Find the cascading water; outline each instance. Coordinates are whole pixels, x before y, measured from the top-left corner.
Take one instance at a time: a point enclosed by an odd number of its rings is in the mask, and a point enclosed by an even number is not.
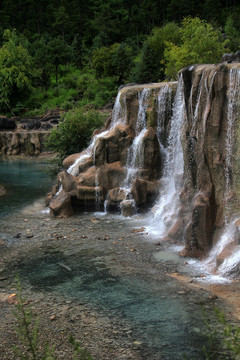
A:
[[[92,141],[89,146],[79,157],[67,170],[71,175],[75,176],[78,174],[79,170],[79,165],[84,162],[87,158],[93,157],[93,164],[95,164],[95,152],[99,139],[104,138],[113,128],[115,126],[119,123],[125,123],[126,121],[127,114],[126,103],[126,95],[120,91],[119,91],[115,102],[113,110],[112,121],[109,129],[98,134],[93,137]]]
[[[205,74],[205,71],[203,71],[201,77],[199,84],[195,108],[193,111],[193,107],[192,98],[193,87],[191,88],[190,103],[191,116],[192,120],[191,136],[196,136],[196,126],[198,117],[198,113],[201,99],[203,90]]]
[[[99,173],[99,169],[98,169],[95,176],[95,189],[96,205],[96,211],[99,211],[100,209],[100,193],[99,182],[98,177]]]
[[[124,183],[124,188],[130,191],[132,183],[139,169],[143,167],[144,151],[143,146],[143,142],[144,136],[147,132],[146,123],[146,114],[147,102],[150,92],[149,88],[144,88],[142,92],[138,94],[139,106],[137,120],[135,127],[135,138],[133,142],[128,151],[127,162],[126,166],[127,174]]]
[[[235,239],[237,238],[236,217],[233,221],[230,217],[231,203],[229,198],[231,193],[233,183],[232,172],[233,163],[232,160],[233,155],[232,153],[235,139],[234,138],[234,124],[237,118],[240,106],[240,69],[232,68],[229,72],[229,91],[228,96],[227,119],[228,119],[227,134],[225,142],[225,148],[226,152],[224,169],[225,181],[225,191],[224,198],[225,202],[224,215],[224,224],[225,224],[222,235],[210,252],[208,258],[201,262],[201,267],[207,271],[210,275],[206,279],[210,278],[210,281],[225,281],[229,279],[223,278],[232,274],[231,273],[235,271],[239,265],[240,261],[240,251],[239,246],[236,246]],[[231,247],[233,248],[229,256],[226,257],[220,266],[217,265],[218,258],[225,250]],[[216,73],[214,73],[209,92],[207,93],[209,94],[212,87],[213,81]],[[215,277],[211,276],[212,271],[216,273]]]
[[[162,186],[159,199],[153,210],[154,212],[154,218],[151,222],[150,231],[159,235],[160,236],[164,236],[172,223],[177,213],[179,198],[178,192],[180,187],[179,183],[183,174],[183,152],[180,137],[181,129],[185,114],[185,108],[183,88],[183,80],[181,75],[179,80],[174,102],[170,131],[169,133],[166,151],[166,157],[162,181]]]
[[[167,119],[168,119],[171,112],[172,100],[172,87],[167,84],[164,87],[160,88],[157,99],[158,108],[157,109],[157,135],[159,143],[160,148],[162,153],[165,153],[165,145],[164,147]]]
[[[126,94],[121,91],[119,91],[116,99],[115,102],[113,110],[112,115],[111,129],[119,123],[125,123],[127,118],[127,113],[126,98]],[[121,102],[122,100],[122,104]]]
[[[211,105],[211,95],[214,82],[217,72],[218,71],[215,71],[212,77],[209,88],[207,82],[208,78],[207,76],[204,80],[205,90],[207,95],[206,96],[206,103],[205,110],[203,116],[203,127],[202,136],[205,136],[206,130],[206,122],[210,111]]]

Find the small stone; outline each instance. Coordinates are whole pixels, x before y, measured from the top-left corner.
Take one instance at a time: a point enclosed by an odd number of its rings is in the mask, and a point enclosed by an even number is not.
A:
[[[142,227],[138,229],[134,229],[130,232],[134,233],[137,233],[145,231],[145,227]]]
[[[50,318],[51,321],[54,321],[56,319],[56,315],[52,315]]]
[[[182,290],[181,290],[176,293],[180,295],[185,295],[186,293],[186,291]]]
[[[133,344],[138,346],[142,344],[142,342],[138,341],[134,341]]]

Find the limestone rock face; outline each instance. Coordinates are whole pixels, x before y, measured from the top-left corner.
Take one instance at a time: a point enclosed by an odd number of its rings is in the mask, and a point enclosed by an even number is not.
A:
[[[0,152],[7,155],[16,155],[23,154],[33,156],[38,155],[45,150],[44,148],[44,144],[49,133],[52,128],[57,125],[61,116],[62,112],[58,110],[51,110],[43,116],[39,116],[34,118],[27,118],[17,117],[7,118],[0,115]]]
[[[44,143],[48,134],[46,131],[28,132],[19,131],[13,132],[0,132],[0,148],[1,152],[7,155],[17,155],[21,154],[34,155],[38,155],[44,151]]]
[[[240,144],[239,138],[240,132],[240,99],[239,95],[240,87],[240,64],[230,64],[224,63],[215,65],[197,65],[191,68],[187,68],[182,71],[184,86],[185,107],[187,116],[182,131],[182,141],[184,157],[184,187],[182,191],[182,201],[184,217],[183,226],[185,228],[184,235],[186,243],[185,254],[190,255],[194,253],[205,253],[216,243],[219,231],[233,215],[238,213],[240,206],[240,190],[239,183],[240,168],[239,164]]]
[[[60,193],[57,197],[52,199],[49,205],[50,207],[50,213],[56,216],[65,217],[71,216],[73,213],[73,211],[71,203],[70,195],[64,192],[60,192]]]
[[[167,139],[169,129],[167,125],[171,116],[173,96],[176,90],[176,83],[159,83],[161,84],[139,85],[127,86],[121,89],[115,103],[111,121],[108,119],[103,130],[94,132],[92,143],[83,153],[70,155],[62,163],[67,172],[59,174],[60,184],[63,192],[69,195],[74,209],[103,208],[107,202],[109,210],[115,210],[130,214],[138,208],[145,208],[151,204],[158,195],[158,188],[157,183],[162,171],[162,156],[159,137]],[[168,106],[158,103],[158,97],[161,92],[168,94]],[[159,133],[159,123],[164,124],[164,131]],[[60,192],[62,201],[66,201]],[[54,196],[52,201],[57,201]]]

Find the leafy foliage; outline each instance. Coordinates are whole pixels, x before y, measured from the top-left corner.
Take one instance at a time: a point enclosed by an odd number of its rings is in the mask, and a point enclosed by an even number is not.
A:
[[[221,33],[213,28],[213,26],[197,17],[195,18],[187,17],[182,22],[182,27],[179,29],[182,42],[181,46],[170,41],[166,41],[166,48],[164,52],[166,63],[166,68],[165,73],[169,79],[175,79],[177,73],[181,68],[198,63],[214,63],[220,60],[223,53],[227,51],[227,47],[228,41],[221,41]]]
[[[120,84],[124,81],[126,82],[129,78],[130,73],[132,68],[133,56],[131,47],[126,44],[115,43],[109,47],[104,46],[98,49],[93,51],[92,65],[96,72],[96,74],[99,78],[110,76],[114,76],[118,78],[118,83]]]
[[[39,75],[39,71],[34,66],[33,59],[29,53],[28,49],[17,35],[15,31],[5,30],[3,35],[4,39],[4,43],[0,49],[0,85],[1,83],[0,92],[0,108],[2,109],[6,108],[10,109],[20,100],[29,95],[33,87],[33,80]]]
[[[162,80],[164,79],[164,52],[166,45],[166,41],[169,41],[173,43],[179,44],[181,41],[178,24],[171,22],[160,28],[155,27],[152,31],[151,35],[147,38],[143,45],[141,53],[140,58],[136,63],[133,76],[133,80],[139,83],[143,83]]]
[[[239,50],[240,48],[240,32],[238,28],[237,27],[235,18],[231,15],[229,15],[226,22],[224,30],[225,30],[226,35],[229,40],[229,47],[232,52],[235,52]]]
[[[225,39],[229,39],[229,49],[234,52],[239,49],[240,41],[239,11],[240,7],[235,0],[230,2],[207,0],[200,2],[196,0],[129,0],[62,0],[58,5],[56,0],[16,1],[1,0],[0,5],[1,22],[0,27],[0,79],[1,83],[0,96],[0,113],[10,113],[13,108],[19,108],[16,103],[22,103],[24,111],[43,111],[43,109],[58,107],[68,109],[80,104],[94,103],[97,107],[104,105],[115,96],[119,85],[132,81],[140,83],[162,81],[166,77],[175,79],[181,67],[198,62],[212,62],[219,61],[223,53],[227,52]],[[78,79],[69,83],[64,83],[66,73],[72,74],[72,67],[77,67],[79,71],[91,80],[84,90],[78,91]],[[12,35],[6,40],[7,33]]]
[[[79,152],[88,145],[92,134],[95,129],[102,127],[106,116],[94,110],[87,111],[83,108],[77,108],[68,112],[61,120],[58,127],[52,129],[46,145],[49,149],[59,153],[60,157],[63,158],[68,155]]]

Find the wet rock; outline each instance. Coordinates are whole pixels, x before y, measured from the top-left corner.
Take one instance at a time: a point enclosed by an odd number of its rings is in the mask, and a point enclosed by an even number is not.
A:
[[[60,217],[67,217],[72,215],[73,213],[73,211],[71,203],[71,199],[70,195],[62,192],[60,192],[59,195],[52,199],[49,205],[51,214]]]
[[[121,213],[123,216],[128,217],[132,216],[136,211],[134,202],[131,200],[125,200],[120,203]]]
[[[6,190],[1,184],[0,186],[0,196],[2,196],[6,194]]]

